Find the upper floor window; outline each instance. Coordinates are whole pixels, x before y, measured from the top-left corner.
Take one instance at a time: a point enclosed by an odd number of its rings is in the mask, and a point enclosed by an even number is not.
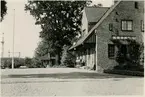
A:
[[[111,22],[109,25],[109,31],[113,31],[113,24]]]
[[[133,29],[133,21],[131,20],[124,20],[121,22],[122,28],[121,26],[122,31],[132,31]]]
[[[138,8],[138,2],[135,2],[134,5],[137,10]]]
[[[141,31],[144,32],[144,22],[145,21],[141,20]]]

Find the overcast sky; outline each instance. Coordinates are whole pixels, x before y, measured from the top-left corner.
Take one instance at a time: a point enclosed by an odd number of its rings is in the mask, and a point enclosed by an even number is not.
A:
[[[35,25],[35,20],[29,13],[28,11],[27,14],[24,10],[24,5],[25,7],[26,0],[6,0],[7,2],[7,8],[8,6],[7,15],[3,18],[5,19],[1,22],[0,41],[2,38],[2,33],[4,33],[4,38],[5,42],[4,47],[4,57],[8,57],[8,51],[12,52],[12,46],[13,24],[13,16],[14,12],[13,9],[15,9],[15,43],[14,48],[15,46],[15,52],[21,52],[21,57],[33,57],[35,48],[36,48],[39,41],[40,41],[39,37],[40,27]],[[94,5],[95,4],[102,3],[103,5],[108,7],[108,6],[112,5],[112,0],[93,0]],[[15,53],[15,56],[18,57],[18,53]],[[0,46],[1,48],[1,43]],[[10,56],[12,55],[11,53]]]

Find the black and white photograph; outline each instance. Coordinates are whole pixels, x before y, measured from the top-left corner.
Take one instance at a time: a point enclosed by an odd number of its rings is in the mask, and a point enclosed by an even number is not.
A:
[[[0,76],[1,74],[0,83],[1,90],[0,95],[2,97],[28,97],[32,96],[34,97],[63,96],[89,96],[87,97],[95,96],[144,96],[144,22],[145,24],[144,17],[145,10],[144,6],[145,0],[1,0],[0,34]]]

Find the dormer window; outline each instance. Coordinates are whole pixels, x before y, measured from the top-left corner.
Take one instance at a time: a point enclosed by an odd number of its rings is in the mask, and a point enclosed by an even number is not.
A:
[[[138,2],[135,2],[134,4],[136,9],[138,9]]]

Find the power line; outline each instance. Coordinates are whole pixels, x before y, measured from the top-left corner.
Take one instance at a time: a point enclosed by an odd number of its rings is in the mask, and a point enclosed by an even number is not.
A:
[[[21,54],[21,52],[20,52],[14,52],[15,55],[17,53],[19,58],[20,58]],[[12,52],[13,55],[13,52],[8,51],[8,56],[9,58]]]

